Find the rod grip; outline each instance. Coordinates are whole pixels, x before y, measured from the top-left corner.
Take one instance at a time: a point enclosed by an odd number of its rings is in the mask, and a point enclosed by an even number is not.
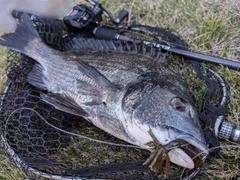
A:
[[[94,31],[92,31],[95,36],[95,37],[110,40],[108,39],[112,40],[116,39],[116,37],[118,33],[116,30],[113,30],[105,28],[99,27],[97,27],[92,30]]]

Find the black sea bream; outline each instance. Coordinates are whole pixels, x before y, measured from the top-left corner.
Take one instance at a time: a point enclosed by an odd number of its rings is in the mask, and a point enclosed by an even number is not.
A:
[[[173,141],[179,140],[183,140],[191,145],[199,153],[200,151],[204,155],[208,155],[208,148],[207,148],[196,110],[186,87],[180,76],[176,74],[153,58],[138,54],[111,51],[107,52],[99,51],[88,53],[74,51],[68,52],[62,52],[54,50],[43,43],[31,21],[27,15],[23,14],[15,32],[3,35],[0,40],[0,45],[5,46],[24,54],[32,58],[38,62],[33,68],[28,77],[28,82],[37,87],[45,90],[49,93],[41,95],[42,100],[52,105],[57,109],[82,117],[91,122],[99,128],[118,138],[153,152],[155,148],[148,144],[154,140],[153,135],[161,145],[165,145]],[[194,165],[192,158],[182,148],[176,148],[168,152],[171,161],[178,165],[192,169]]]

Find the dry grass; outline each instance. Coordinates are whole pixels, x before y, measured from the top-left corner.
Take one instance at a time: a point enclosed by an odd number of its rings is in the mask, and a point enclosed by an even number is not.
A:
[[[204,0],[200,1],[196,0],[170,0],[166,1],[162,0],[155,0],[149,1],[145,0],[135,0],[131,1],[127,0],[123,0],[119,1],[115,0],[110,1],[102,0],[105,6],[111,10],[115,17],[122,8],[125,8],[129,10],[129,23],[135,22],[148,25],[161,27],[169,29],[175,32],[183,38],[189,45],[195,51],[236,61],[240,61],[240,0]],[[195,179],[237,179],[240,177],[239,168],[239,157],[240,153],[238,148],[232,149],[228,148],[222,150],[220,155],[212,164],[205,168],[207,170]],[[230,113],[226,120],[230,121],[236,125],[240,125],[239,119],[240,115],[240,110],[239,106],[240,94],[239,96],[240,89],[239,82],[240,72],[230,70],[226,68],[220,67],[218,71],[225,79],[229,83],[231,92],[231,97],[229,105],[229,109]],[[19,179],[19,171],[11,167],[6,161],[2,154],[0,158],[5,160],[0,163],[0,179]],[[0,52],[0,70],[1,76],[0,80],[2,83],[5,79],[4,70],[4,51],[1,47]],[[222,142],[222,145],[226,145],[231,144],[228,142]]]

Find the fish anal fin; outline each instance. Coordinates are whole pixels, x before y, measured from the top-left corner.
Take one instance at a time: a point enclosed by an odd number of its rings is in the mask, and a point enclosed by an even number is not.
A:
[[[78,116],[80,116],[86,118],[88,115],[88,113],[83,110],[72,98],[64,96],[57,94],[41,94],[41,96],[42,100],[49,104],[53,106],[57,109],[64,112]]]

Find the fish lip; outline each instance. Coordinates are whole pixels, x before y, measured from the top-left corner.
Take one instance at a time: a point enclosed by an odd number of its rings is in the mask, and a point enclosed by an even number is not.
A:
[[[207,145],[195,138],[189,135],[181,135],[176,139],[180,139],[185,141],[194,147],[195,147],[198,152],[197,153],[202,156],[206,156],[210,153],[209,152]]]
[[[199,135],[200,138],[195,137],[190,134],[188,134],[184,133],[184,134],[173,128],[171,128],[164,132],[164,130],[162,131],[164,135],[159,136],[157,131],[154,129],[152,129],[154,135],[162,145],[165,145],[173,141],[182,140],[191,145],[195,148],[196,148],[198,154],[201,154],[201,156],[206,156],[209,154],[209,150],[205,142],[205,140],[203,136]],[[175,147],[180,149],[182,147]],[[180,143],[179,145],[181,145]]]
[[[183,140],[184,142],[179,143],[174,149],[174,147],[169,151],[170,159],[172,162],[181,166],[189,169],[193,169],[195,167],[202,168],[203,166],[204,159],[206,158],[209,153],[208,147],[205,144],[205,142],[202,142],[194,137],[190,135],[180,135],[174,140],[172,140],[178,142],[178,140]],[[178,155],[172,156],[177,153]],[[171,152],[171,156],[170,154]]]

